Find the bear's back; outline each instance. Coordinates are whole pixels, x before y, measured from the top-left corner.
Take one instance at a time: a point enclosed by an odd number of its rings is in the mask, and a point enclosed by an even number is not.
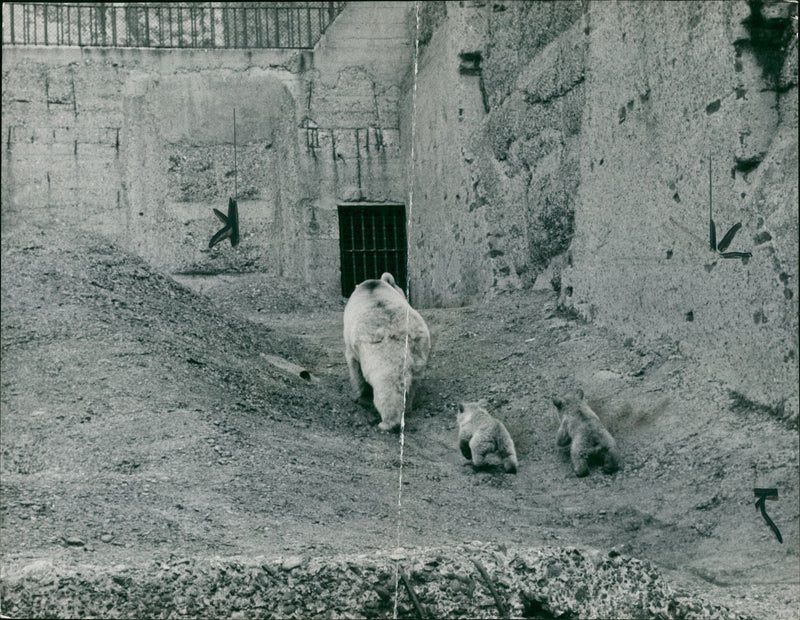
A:
[[[458,413],[457,418],[460,430],[464,433],[471,436],[479,433],[486,437],[494,436],[497,432],[498,421],[490,414],[478,403],[463,403],[459,406],[464,409]]]
[[[427,326],[419,313],[411,307],[401,289],[397,287],[391,274],[386,273],[379,279],[367,280],[358,285],[345,306],[344,315],[345,339],[352,343],[358,341],[380,342],[387,337],[395,339],[405,339],[406,334],[421,347],[422,358],[427,358],[427,352],[430,346],[430,336]]]

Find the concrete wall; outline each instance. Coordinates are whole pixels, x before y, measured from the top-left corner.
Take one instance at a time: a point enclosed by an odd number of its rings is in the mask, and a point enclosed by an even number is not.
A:
[[[409,67],[411,44],[407,28],[405,3],[353,3],[338,17],[314,51],[244,50],[182,50],[4,47],[3,60],[2,222],[5,229],[21,219],[58,220],[103,231],[166,271],[262,271],[304,279],[333,293],[339,286],[337,203],[349,201],[405,202],[404,168],[400,160],[397,111],[400,84]],[[226,241],[208,251],[207,242],[220,226],[210,208],[226,211],[228,196],[234,195],[233,108],[237,119],[237,170],[241,242],[235,249]]]
[[[282,252],[274,234],[284,211],[293,207],[298,191],[295,99],[300,91],[303,55],[296,52],[100,49],[6,47],[3,56],[3,226],[11,226],[20,219],[58,220],[104,231],[165,270],[245,268],[273,265]],[[233,108],[237,108],[239,200],[243,238],[237,252],[220,246],[209,252],[206,244],[219,225],[210,208],[225,210],[234,190],[233,159]]]
[[[562,304],[639,342],[667,337],[699,361],[698,371],[777,411],[797,412],[798,303],[797,272],[797,28],[788,3],[761,6],[744,2],[595,2],[591,3],[445,2],[424,4],[420,16],[420,50],[415,99],[411,78],[403,102],[404,153],[411,159],[413,126],[414,172],[410,278],[421,305],[455,305],[530,284],[560,288]],[[712,161],[713,202],[718,241],[738,221],[743,225],[727,250],[752,252],[750,260],[724,258],[708,250],[708,158]]]
[[[304,271],[311,280],[339,290],[340,278],[337,205],[342,203],[363,202],[406,204],[406,169],[400,149],[398,106],[401,85],[411,63],[413,40],[408,30],[407,15],[410,5],[405,2],[366,2],[349,4],[331,25],[313,53],[310,67],[305,74],[302,115],[318,127],[319,147],[311,149],[306,148],[305,130],[301,130],[301,167],[305,185],[304,213],[300,214],[306,252],[297,252],[305,259]]]

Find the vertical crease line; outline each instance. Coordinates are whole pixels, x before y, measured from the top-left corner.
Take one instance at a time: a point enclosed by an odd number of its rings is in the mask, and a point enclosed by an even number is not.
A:
[[[237,149],[236,126],[236,122],[235,107],[233,110],[233,125],[234,147],[234,200],[238,201],[238,181],[237,158]]]
[[[393,620],[398,619],[399,571],[401,541],[402,519],[402,487],[403,483],[405,414],[408,390],[410,386],[406,380],[408,364],[409,348],[410,300],[410,276],[409,271],[406,267],[406,296],[408,303],[406,309],[406,322],[403,369],[402,375],[403,385],[403,407],[401,412],[400,435],[400,463],[398,481],[397,516],[396,548],[395,573],[395,591],[393,613]],[[413,203],[415,146],[414,145],[416,121],[417,87],[420,19],[420,1],[416,0],[415,7],[414,76],[412,94],[411,144],[410,149],[409,178],[409,205],[407,217],[406,244],[411,235]]]

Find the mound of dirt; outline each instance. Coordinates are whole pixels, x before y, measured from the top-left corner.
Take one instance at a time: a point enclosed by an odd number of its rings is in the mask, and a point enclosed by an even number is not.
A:
[[[394,548],[407,549],[401,565],[422,603],[434,613],[492,616],[500,612],[470,559],[483,563],[510,611],[525,616],[645,613],[653,617],[713,614],[794,618],[800,601],[798,439],[795,426],[734,395],[672,341],[653,347],[627,340],[559,312],[552,291],[509,293],[468,308],[421,309],[434,341],[429,367],[406,422],[401,459],[399,436],[377,430],[378,413],[351,402],[342,342],[342,302],[302,285],[256,274],[171,276],[159,272],[101,236],[66,229],[18,225],[2,233],[2,387],[0,413],[3,614],[36,616],[109,615],[387,615],[386,590],[394,605]],[[618,442],[624,466],[611,477],[597,471],[579,480],[554,442],[558,424],[551,398],[578,385]],[[520,462],[517,475],[473,471],[457,448],[456,403],[483,398],[512,435]],[[766,507],[784,537],[781,545],[754,506],[753,487],[775,487],[780,496]],[[499,547],[464,547],[464,541],[483,541]],[[402,597],[402,613],[416,613]]]

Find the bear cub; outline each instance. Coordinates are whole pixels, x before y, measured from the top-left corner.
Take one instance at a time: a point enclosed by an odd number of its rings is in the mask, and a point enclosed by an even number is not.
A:
[[[485,410],[483,401],[480,402],[460,403],[458,407],[457,419],[459,428],[459,447],[464,457],[472,461],[473,468],[477,469],[502,466],[506,473],[517,473],[518,462],[513,441],[504,425]]]
[[[570,457],[574,472],[578,477],[586,476],[589,472],[590,463],[594,461],[602,462],[603,472],[612,473],[618,469],[620,461],[616,442],[595,413],[585,401],[583,391],[579,389],[560,398],[554,398],[553,402],[559,413],[560,423],[556,438],[557,446],[564,448],[570,445]]]

